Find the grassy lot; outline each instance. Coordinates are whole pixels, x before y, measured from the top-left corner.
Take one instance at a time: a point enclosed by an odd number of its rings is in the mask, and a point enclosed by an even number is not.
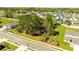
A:
[[[66,29],[64,26],[60,26],[55,30],[59,32],[59,33],[60,34],[55,37],[59,40],[57,41],[63,42],[64,40],[65,33]]]
[[[73,26],[79,26],[79,24],[73,24]]]
[[[26,37],[39,41],[42,41],[40,40],[44,37],[40,36],[33,36],[29,34],[25,34],[23,31],[23,33],[19,33],[16,29],[11,29],[10,32],[14,33],[21,36]]]
[[[65,31],[67,28],[63,26],[60,26],[55,30],[60,32],[59,35],[55,36],[50,36],[50,40],[51,39],[60,43],[60,45],[58,47],[68,50],[70,50],[70,51],[74,49],[71,47],[70,48],[70,44],[66,42],[64,42]],[[18,35],[25,37],[27,37],[34,40],[41,41],[43,37],[44,36],[34,36],[27,34],[23,33],[19,33],[16,29],[11,29],[10,31]],[[54,45],[57,46],[55,44],[51,44],[48,40],[48,44]]]
[[[66,27],[66,30],[74,31],[75,32],[79,32],[79,29],[75,28],[70,28]]]
[[[14,21],[15,20],[11,20],[7,18],[0,18],[0,20],[3,22],[0,24],[5,25]]]
[[[56,36],[55,35],[56,41],[57,39],[60,43],[60,46],[58,46],[64,49],[71,50],[73,50],[72,46],[71,48],[70,45],[70,44],[66,42],[64,42],[65,32],[67,29],[67,28],[63,26],[59,26],[56,30],[60,32],[60,34]]]
[[[14,45],[4,41],[5,42],[1,42],[0,45],[4,45],[6,47],[1,50],[4,51],[11,49],[9,50],[16,50],[18,47]],[[8,46],[8,47],[7,48],[7,46]]]

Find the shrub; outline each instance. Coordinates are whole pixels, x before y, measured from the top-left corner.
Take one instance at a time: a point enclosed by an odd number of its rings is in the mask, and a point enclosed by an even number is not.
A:
[[[0,25],[0,29],[1,28],[4,26]]]

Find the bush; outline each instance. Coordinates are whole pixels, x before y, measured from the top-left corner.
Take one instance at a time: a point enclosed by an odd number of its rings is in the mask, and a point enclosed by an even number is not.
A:
[[[17,28],[17,31],[20,33],[24,32],[20,29],[18,28]]]
[[[1,24],[3,22],[1,21],[0,21]]]
[[[58,31],[54,31],[53,34],[54,36],[59,35],[59,32]]]
[[[6,47],[4,45],[0,45],[0,50],[1,50]]]
[[[43,34],[43,37],[41,41],[47,42],[50,38],[48,34]]]
[[[4,26],[0,25],[0,29],[1,28]]]
[[[40,36],[42,34],[35,33],[33,34],[31,35],[33,36]]]

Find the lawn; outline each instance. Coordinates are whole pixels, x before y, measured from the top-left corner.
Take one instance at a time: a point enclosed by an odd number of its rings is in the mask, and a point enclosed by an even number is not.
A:
[[[60,26],[55,30],[59,32],[59,35],[55,36],[50,36],[50,38],[60,43],[60,47],[59,45],[58,47],[68,50],[70,50],[70,51],[74,49],[71,47],[70,48],[70,44],[66,42],[64,42],[64,40],[65,32],[67,28],[63,26]],[[44,36],[34,36],[27,34],[23,33],[19,33],[16,29],[11,29],[10,32],[11,32],[24,37],[27,37],[34,40],[41,41],[43,37]],[[49,42],[47,43],[52,45],[54,45]]]
[[[4,45],[6,47],[1,50],[2,51],[12,50],[12,51],[17,49],[18,47],[12,44],[5,41],[3,42],[1,42],[0,45]]]

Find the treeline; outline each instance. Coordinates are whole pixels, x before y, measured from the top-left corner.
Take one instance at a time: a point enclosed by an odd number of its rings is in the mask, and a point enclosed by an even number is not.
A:
[[[6,10],[4,11],[10,10],[12,12],[17,12],[15,11],[20,12],[33,11],[42,12],[59,12],[72,13],[79,13],[79,8],[35,8],[31,7],[33,8],[0,8],[0,10]]]
[[[0,10],[3,10],[4,11],[3,16],[3,17],[12,18],[16,18],[17,17],[16,14],[19,14],[17,15],[22,14],[30,13],[34,11],[38,13],[45,12],[57,12],[70,13],[74,13],[78,14],[79,13],[79,9],[77,8],[0,8]],[[1,15],[2,15],[2,14],[1,13]]]

